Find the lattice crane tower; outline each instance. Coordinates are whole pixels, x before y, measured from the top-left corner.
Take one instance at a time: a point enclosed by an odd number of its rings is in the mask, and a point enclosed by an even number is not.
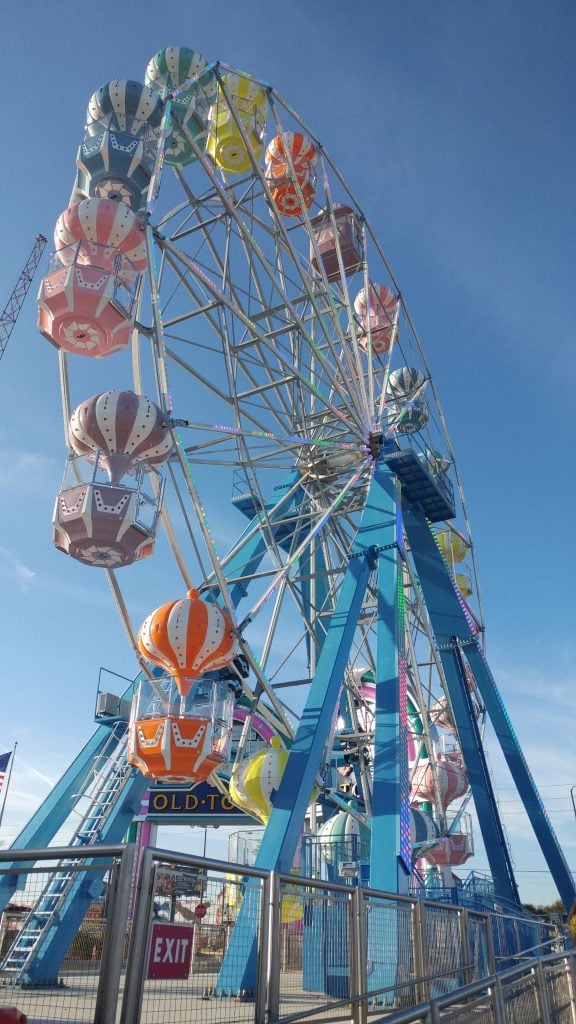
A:
[[[3,355],[36,271],[46,244],[46,238],[42,235],[38,235],[31,252],[5,307],[0,315],[0,359]]]

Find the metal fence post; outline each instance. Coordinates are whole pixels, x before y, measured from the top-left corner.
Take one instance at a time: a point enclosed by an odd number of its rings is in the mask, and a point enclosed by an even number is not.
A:
[[[492,929],[492,922],[491,915],[485,913],[484,917],[487,953],[487,971],[488,975],[493,975],[497,972]]]
[[[472,958],[470,936],[470,924],[469,915],[467,909],[462,908],[458,910],[458,921],[460,944],[461,950],[462,980],[461,984],[467,984],[474,982],[474,970],[472,964]]]
[[[506,1006],[502,983],[499,977],[495,976],[493,991],[494,995],[495,1017],[496,1021],[502,1024],[507,1024]]]
[[[261,925],[255,1015],[255,1024],[271,1023],[278,1020],[280,1013],[280,976],[281,914],[280,909],[281,899],[279,874],[272,870],[264,881],[262,891]]]
[[[515,949],[513,954],[516,958],[516,954],[519,954],[522,950],[522,948],[519,934],[518,921],[516,918],[513,922],[514,930],[514,935]]]
[[[146,963],[152,915],[155,874],[152,848],[145,848],[142,854],[136,892],[135,911],[132,928],[126,972],[125,989],[120,1020],[120,1024],[135,1024],[139,1021],[146,967]]]
[[[367,953],[364,893],[360,886],[356,886],[350,896],[349,909],[349,939],[350,961],[350,981],[349,990],[350,998],[356,1000],[351,1005],[351,1017],[354,1024],[366,1024],[367,1018],[367,999],[357,997],[366,996],[367,990]]]
[[[124,948],[129,914],[134,867],[136,856],[136,844],[131,843],[124,848],[119,864],[114,865],[112,876],[108,883],[110,897],[102,949],[101,964],[94,1019],[94,1024],[115,1024],[117,1011]]]
[[[270,917],[269,913],[270,891],[270,876],[267,876],[261,883],[260,926],[258,940],[258,964],[255,1003],[255,1014],[254,1018],[255,1024],[265,1024],[267,1011],[267,990],[268,974]]]
[[[576,963],[573,951],[567,955],[566,960],[571,1007],[571,1012],[572,1024],[576,1024]]]
[[[542,1024],[551,1024],[551,1019],[550,1008],[546,986],[546,979],[542,961],[538,959],[533,970],[536,982],[536,994],[540,1012],[540,1016]]]
[[[258,951],[258,969],[255,1011],[255,1024],[264,1024],[265,1021],[272,1022],[278,1019],[279,1013],[280,990],[279,986],[280,966],[280,890],[278,873],[272,871],[263,881],[261,895],[260,932]]]
[[[423,979],[429,973],[426,937],[425,908],[422,900],[417,899],[413,905],[412,923],[414,950],[414,966],[416,978]],[[416,997],[418,1002],[425,1002],[429,1000],[429,981],[419,980],[416,986]]]

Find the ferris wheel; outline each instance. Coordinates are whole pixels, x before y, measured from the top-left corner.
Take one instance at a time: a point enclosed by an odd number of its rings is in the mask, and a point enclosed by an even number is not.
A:
[[[288,750],[282,778],[273,778],[260,864],[289,869],[308,803],[319,786],[335,809],[371,824],[371,845],[387,854],[372,858],[371,885],[396,891],[418,860],[450,869],[472,853],[461,822],[472,793],[492,869],[502,895],[518,896],[481,742],[486,708],[502,734],[511,729],[483,653],[483,620],[473,543],[460,479],[432,373],[397,281],[361,206],[319,140],[275,90],[261,81],[185,48],[168,48],[151,59],[143,82],[112,81],[91,96],[71,203],[56,226],[56,251],[40,291],[40,328],[60,350],[62,394],[70,456],[54,516],[55,542],[64,552],[108,574],[117,606],[144,673],[131,727],[131,761],[153,779],[192,782],[207,778],[251,801],[241,775],[257,743],[280,733]],[[139,631],[129,606],[146,591],[146,574],[161,548],[171,554],[180,592],[150,596],[152,611]],[[107,357],[108,391],[73,397],[75,360]],[[514,733],[507,754],[519,788],[536,792]],[[279,687],[304,686],[307,699],[296,726],[279,695]],[[549,823],[532,807],[532,820],[544,849],[558,850]]]

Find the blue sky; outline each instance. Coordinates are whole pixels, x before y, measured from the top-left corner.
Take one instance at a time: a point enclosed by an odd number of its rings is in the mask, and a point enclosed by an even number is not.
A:
[[[70,0],[7,0],[3,14],[4,46],[0,124],[4,146],[0,208],[4,243],[0,259],[0,307],[4,304],[38,232],[51,239],[54,222],[68,201],[88,96],[113,77],[142,78],[147,59],[165,45],[189,45],[271,83],[314,129],[366,211],[403,289],[440,392],[468,500],[487,620],[489,659],[572,868],[576,868],[576,826],[568,792],[576,782],[572,711],[575,686],[573,480],[576,292],[574,285],[575,190],[576,8],[567,0],[419,0],[236,2],[225,0],[165,12],[149,1],[101,2],[87,19]],[[132,676],[135,665],[103,577],[62,557],[51,545],[50,518],[65,459],[55,351],[35,331],[36,279],[0,368],[0,481],[3,490],[0,574],[4,632],[4,712],[0,725],[0,748],[20,745],[1,838],[8,843],[90,733],[99,666]],[[523,897],[537,903],[555,896],[497,751],[490,753]]]

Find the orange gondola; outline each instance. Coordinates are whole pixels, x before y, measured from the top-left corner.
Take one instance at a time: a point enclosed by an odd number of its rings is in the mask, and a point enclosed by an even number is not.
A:
[[[224,681],[206,680],[198,683],[186,698],[179,695],[171,678],[166,676],[154,682],[154,687],[147,679],[141,682],[134,700],[129,730],[127,758],[145,777],[156,781],[176,783],[196,783],[208,779],[212,772],[228,760],[233,721],[234,693]]]
[[[302,215],[303,208],[310,209],[315,195],[316,181],[314,168],[316,161],[316,147],[303,133],[287,132],[273,138],[266,150],[266,177],[270,188],[272,201],[282,216],[295,217]]]

